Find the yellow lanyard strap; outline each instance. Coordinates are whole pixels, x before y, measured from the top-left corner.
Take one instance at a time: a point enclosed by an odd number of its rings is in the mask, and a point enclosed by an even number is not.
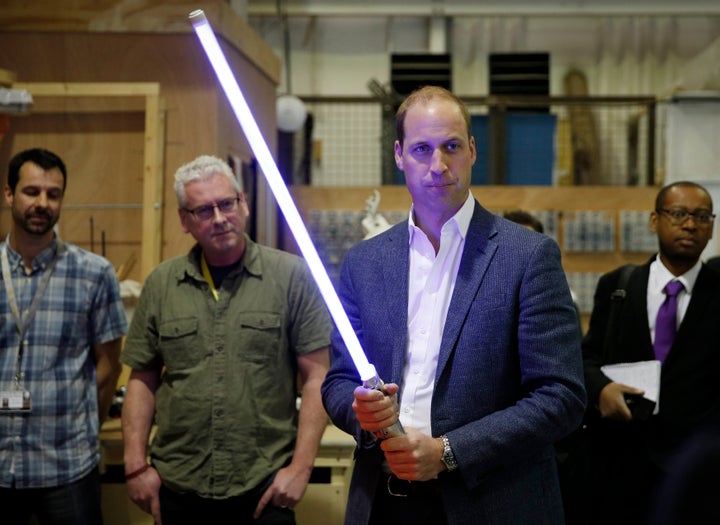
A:
[[[209,268],[205,259],[204,254],[201,254],[201,265],[202,273],[209,285],[212,293],[216,301],[220,300],[219,299],[217,291],[214,282],[210,273]]]

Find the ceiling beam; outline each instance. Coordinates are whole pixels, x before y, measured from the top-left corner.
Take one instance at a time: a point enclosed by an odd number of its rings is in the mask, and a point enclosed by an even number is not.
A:
[[[288,16],[343,17],[390,17],[395,16],[418,17],[441,16],[451,17],[484,16],[500,17],[505,16],[559,17],[582,16],[707,16],[720,15],[720,3],[716,0],[700,0],[681,2],[664,0],[653,2],[651,6],[643,5],[639,2],[628,1],[624,2],[600,0],[569,2],[564,1],[540,2],[529,0],[520,0],[475,2],[414,0],[389,2],[309,0],[302,2],[287,1],[283,7]],[[247,15],[252,16],[277,16],[276,0],[247,0]]]

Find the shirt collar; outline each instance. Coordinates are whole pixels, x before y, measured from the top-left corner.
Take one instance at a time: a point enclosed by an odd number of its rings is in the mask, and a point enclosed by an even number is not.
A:
[[[454,227],[464,241],[474,212],[474,197],[469,190],[467,199],[455,215],[448,219],[442,228],[442,232],[448,231],[447,228]],[[414,208],[412,205],[409,214],[408,228],[409,232],[409,243],[412,243],[414,234],[420,229],[414,224]]]
[[[57,235],[55,235],[50,244],[35,257],[32,262],[32,267],[33,271],[46,268],[57,254],[58,246],[59,244]],[[13,269],[24,264],[21,255],[13,249],[10,242],[10,233],[7,234],[5,241],[5,246],[7,247],[8,259],[10,265]]]
[[[239,266],[228,275],[230,276],[245,269],[250,274],[258,277],[262,276],[262,262],[258,246],[245,234],[246,246]],[[191,249],[187,256],[185,265],[181,268],[177,275],[177,280],[183,280],[186,275],[198,281],[205,281],[201,271],[200,260],[202,249],[200,245],[196,243]]]
[[[677,280],[683,284],[686,293],[691,294],[692,290],[694,286],[702,266],[702,261],[698,259],[695,265],[682,275],[676,277],[663,264],[658,255],[651,264],[650,269],[649,286],[651,293],[662,294],[665,287],[670,281]]]

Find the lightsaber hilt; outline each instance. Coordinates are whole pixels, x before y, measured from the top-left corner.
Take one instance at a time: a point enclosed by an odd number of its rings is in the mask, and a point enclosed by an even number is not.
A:
[[[395,423],[374,433],[378,439],[384,439],[404,435],[405,433],[399,418]],[[367,389],[372,389],[380,391],[384,394],[388,395],[384,383],[376,373],[372,378],[362,381],[362,386]]]

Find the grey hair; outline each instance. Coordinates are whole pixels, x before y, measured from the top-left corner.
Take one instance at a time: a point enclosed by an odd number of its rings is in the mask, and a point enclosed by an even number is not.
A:
[[[195,180],[204,180],[209,178],[214,175],[224,175],[230,180],[237,193],[241,193],[241,188],[239,183],[229,165],[224,161],[218,157],[207,155],[201,155],[192,161],[181,166],[176,172],[174,176],[174,188],[177,198],[179,207],[184,207],[186,203],[185,185]]]

